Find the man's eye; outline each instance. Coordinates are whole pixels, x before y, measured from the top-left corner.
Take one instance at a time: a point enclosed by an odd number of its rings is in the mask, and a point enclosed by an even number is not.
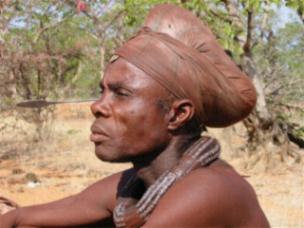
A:
[[[130,95],[130,92],[128,90],[120,88],[118,88],[114,90],[115,95],[117,96],[126,97]]]
[[[131,94],[129,92],[123,89],[117,89],[116,91],[115,89],[115,94],[119,96],[128,96]]]

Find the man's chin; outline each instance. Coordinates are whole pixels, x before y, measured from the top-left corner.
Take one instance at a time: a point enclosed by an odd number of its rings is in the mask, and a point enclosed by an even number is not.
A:
[[[99,159],[105,162],[118,163],[129,162],[129,160],[122,158],[119,156],[117,156],[117,153],[112,152],[104,150],[99,149],[101,148],[95,147],[95,154],[97,157]]]
[[[95,149],[95,154],[97,157],[99,159],[106,162],[113,162],[114,159],[107,155]]]

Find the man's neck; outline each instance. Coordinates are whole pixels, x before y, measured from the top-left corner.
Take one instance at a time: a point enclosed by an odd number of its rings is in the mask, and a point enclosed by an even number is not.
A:
[[[140,162],[136,163],[133,163],[134,167],[137,171],[138,177],[142,179],[147,187],[154,183],[161,174],[175,166],[178,162],[187,148],[192,145],[193,142],[199,138],[199,136],[189,135],[183,135],[181,136],[174,136],[166,148],[150,161],[144,165]]]

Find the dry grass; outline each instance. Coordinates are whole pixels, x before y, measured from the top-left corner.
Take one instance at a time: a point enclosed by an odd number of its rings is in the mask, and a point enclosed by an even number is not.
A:
[[[89,128],[92,122],[87,104],[79,106],[61,106],[55,113],[55,119],[47,125],[44,140],[40,143],[33,138],[36,129],[34,125],[17,118],[15,114],[7,114],[2,116],[0,140],[0,194],[13,199],[23,205],[27,205],[46,202],[77,193],[97,180],[110,174],[126,168],[130,164],[110,164],[99,161],[94,155],[93,146],[89,141]],[[303,219],[304,209],[304,176],[302,165],[296,165],[291,168],[279,168],[271,172],[261,172],[257,169],[248,171],[243,168],[244,159],[241,154],[232,156],[229,152],[235,148],[244,146],[241,135],[233,135],[230,128],[223,130],[213,130],[212,134],[217,136],[221,141],[224,153],[223,157],[237,168],[255,188],[260,202],[273,227],[304,227]]]

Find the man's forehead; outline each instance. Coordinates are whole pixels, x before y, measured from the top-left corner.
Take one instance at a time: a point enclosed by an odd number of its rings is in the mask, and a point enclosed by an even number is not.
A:
[[[114,61],[109,63],[105,71],[104,77],[101,80],[101,84],[108,83],[116,83],[127,84],[131,84],[135,86],[139,83],[144,85],[148,83],[152,83],[155,81],[144,72],[132,64],[128,62],[122,58],[119,58]]]
[[[160,97],[168,95],[168,90],[162,86],[150,76],[143,71],[132,64],[128,62],[122,58],[118,58],[117,60],[113,62],[108,65],[103,78],[100,83],[101,87],[123,88],[128,89],[134,93],[143,94],[149,94],[150,98],[153,97]]]

